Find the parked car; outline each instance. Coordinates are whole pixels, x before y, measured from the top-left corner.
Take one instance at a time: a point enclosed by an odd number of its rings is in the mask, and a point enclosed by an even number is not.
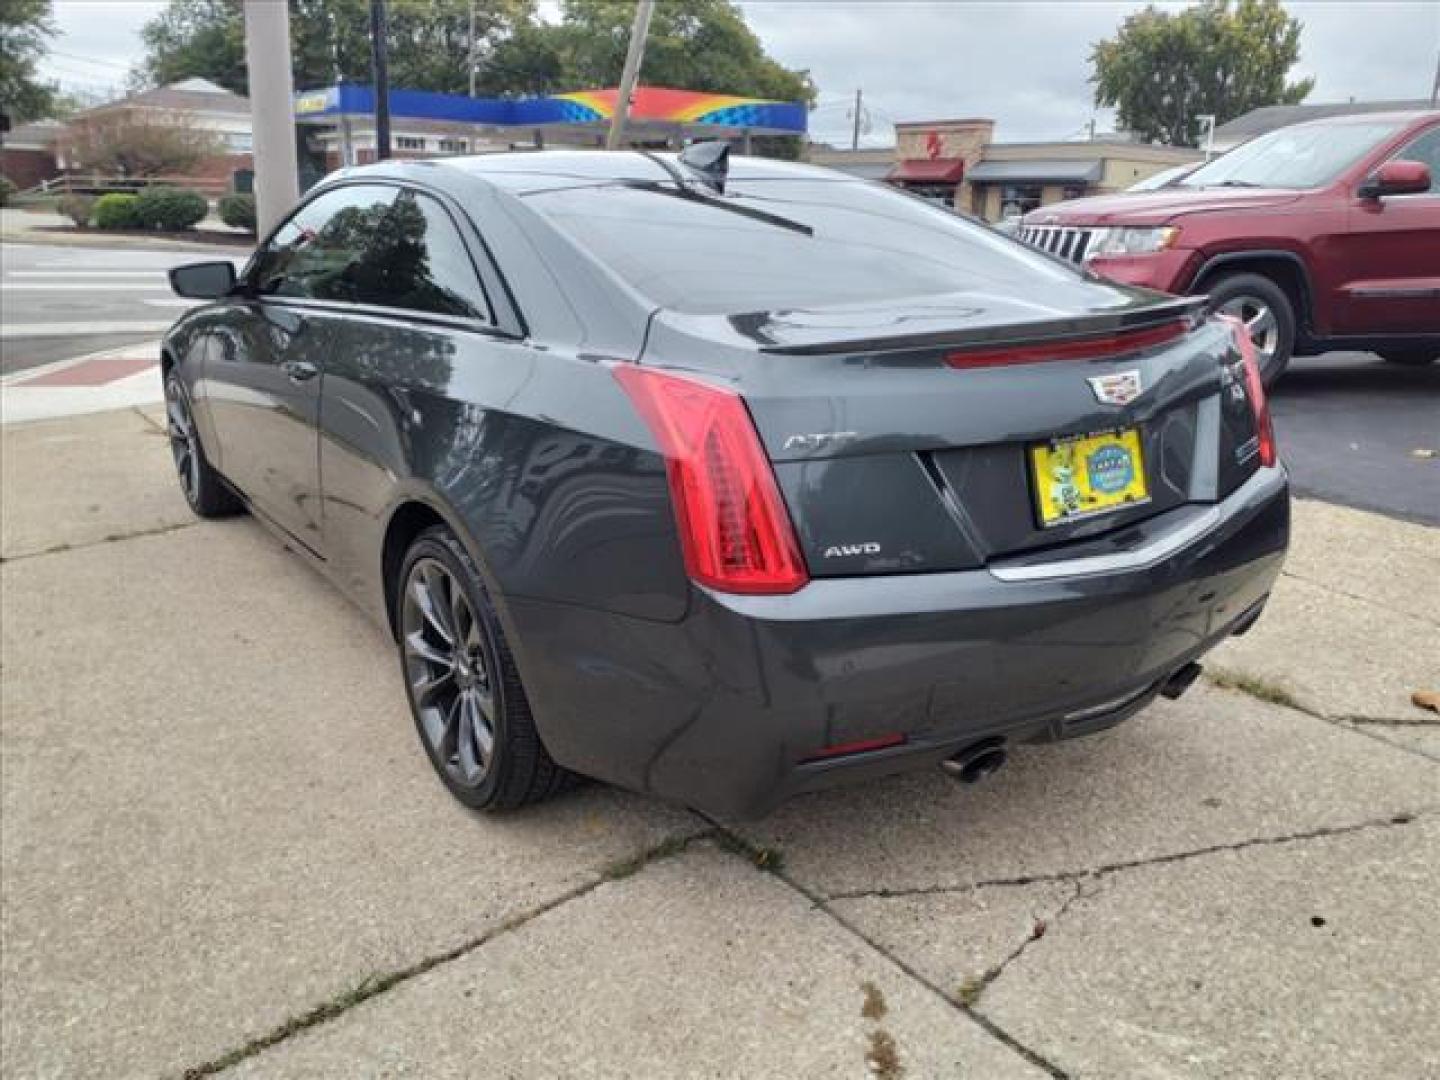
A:
[[[1267,384],[1278,378],[1291,358],[1340,349],[1371,350],[1398,364],[1426,364],[1440,356],[1440,111],[1332,117],[1277,130],[1253,139],[1156,193],[1080,199],[1029,213],[1019,233],[1025,241],[1114,280],[1180,294],[1208,295],[1210,309],[1235,315],[1249,326]]]
[[[1259,617],[1287,547],[1288,497],[1252,349],[1234,324],[1200,317],[1198,303],[1098,280],[959,216],[836,172],[780,162],[727,158],[704,145],[681,156],[554,152],[388,163],[343,171],[319,187],[262,244],[239,279],[227,261],[172,270],[177,293],[214,301],[185,313],[164,341],[162,362],[175,464],[188,503],[203,517],[248,508],[393,632],[419,737],[443,783],[470,807],[512,808],[548,795],[575,772],[727,815],[759,814],[794,792],[939,763],[966,780],[998,768],[1012,743],[1073,737],[1110,726],[1193,681],[1201,654]]]

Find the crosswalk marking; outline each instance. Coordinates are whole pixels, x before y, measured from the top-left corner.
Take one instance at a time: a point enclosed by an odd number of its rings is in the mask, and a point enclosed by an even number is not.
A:
[[[34,291],[55,292],[59,291],[118,292],[169,291],[169,285],[165,282],[157,282],[153,284],[141,283],[100,282],[88,283],[45,283],[4,281],[0,286],[5,291]]]
[[[127,270],[105,269],[72,269],[66,270],[12,270],[6,272],[5,278],[58,278],[69,279],[77,277],[116,278],[128,277],[155,278],[164,278],[168,275],[164,269],[145,270],[141,269]]]

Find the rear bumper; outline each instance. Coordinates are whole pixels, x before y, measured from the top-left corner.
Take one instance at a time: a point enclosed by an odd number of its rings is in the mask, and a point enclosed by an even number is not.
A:
[[[553,757],[575,771],[727,816],[757,816],[797,792],[933,764],[982,737],[1001,735],[1013,740],[1064,738],[1110,726],[1143,707],[1169,675],[1254,618],[1279,572],[1288,538],[1289,506],[1285,473],[1264,468],[1197,523],[1197,513],[1117,554],[1056,563],[1031,558],[1003,578],[992,569],[813,581],[791,597],[741,597],[697,591],[685,619],[669,624],[511,597],[508,604],[538,725]],[[899,733],[905,744],[841,758],[813,760],[824,748]]]

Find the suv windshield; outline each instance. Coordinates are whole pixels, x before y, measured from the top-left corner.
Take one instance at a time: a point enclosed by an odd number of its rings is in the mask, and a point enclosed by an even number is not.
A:
[[[1331,124],[1285,128],[1266,134],[1240,146],[1178,181],[1179,186],[1197,188],[1217,186],[1245,186],[1277,188],[1311,188],[1327,184],[1364,154],[1400,129],[1399,123],[1376,123]]]

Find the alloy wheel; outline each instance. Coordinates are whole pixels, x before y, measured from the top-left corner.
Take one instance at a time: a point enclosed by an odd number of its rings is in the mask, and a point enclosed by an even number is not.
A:
[[[167,433],[178,477],[188,502],[195,503],[200,482],[200,466],[199,447],[192,416],[183,392],[172,378],[166,384]]]
[[[412,567],[405,586],[402,615],[402,643],[408,684],[424,735],[433,754],[452,781],[470,789],[481,784],[489,771],[495,748],[495,682],[481,626],[462,585],[444,564],[433,558],[421,558]]]
[[[1255,348],[1261,372],[1270,372],[1276,361],[1276,355],[1280,342],[1280,327],[1274,311],[1262,300],[1252,295],[1238,295],[1220,304],[1218,311],[1242,322]]]

